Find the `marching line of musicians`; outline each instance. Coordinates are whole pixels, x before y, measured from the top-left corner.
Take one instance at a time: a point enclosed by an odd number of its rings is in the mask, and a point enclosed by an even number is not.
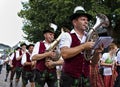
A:
[[[62,34],[60,40],[54,40],[54,38],[55,32],[53,28],[49,27],[43,30],[44,41],[38,41],[35,45],[31,44],[28,45],[28,46],[24,43],[23,43],[11,54],[9,56],[5,61],[6,65],[6,76],[5,81],[7,81],[8,76],[9,72],[11,72],[9,76],[10,76],[10,87],[13,87],[13,80],[15,75],[15,87],[17,87],[21,76],[22,78],[22,86],[20,87],[26,87],[29,81],[31,86],[32,87],[44,87],[44,86],[46,82],[48,87],[120,87],[120,68],[119,70],[120,62],[120,53],[118,48],[116,44],[112,43],[108,46],[108,51],[104,53],[104,43],[99,45],[95,50],[90,61],[85,60],[84,51],[87,50],[91,50],[96,42],[90,41],[86,42],[87,34],[86,30],[88,27],[89,22],[92,18],[92,16],[85,11],[83,7],[79,6],[74,10],[74,13],[70,16],[70,20],[72,24],[73,28],[71,31],[68,31]],[[51,44],[55,41],[59,44]]]
[[[7,81],[9,75],[10,77],[10,87],[14,87],[13,84],[13,80],[15,75],[15,86],[17,87],[20,77],[22,77],[22,86],[20,87],[26,87],[29,81],[31,86],[32,87],[44,87],[45,83],[47,83],[48,87],[63,87],[61,86],[60,85],[60,77],[62,73],[62,69],[64,62],[64,61],[57,52],[57,56],[61,58],[55,59],[56,56],[54,52],[45,52],[44,54],[45,49],[45,45],[47,47],[49,48],[48,44],[47,43],[44,45],[41,41],[35,44],[35,47],[34,44],[29,44],[28,46],[24,43],[21,44],[19,48],[18,46],[15,51],[8,56],[4,62],[6,65],[6,76],[5,81]],[[120,54],[119,49],[116,44],[112,43],[111,43],[108,48],[108,51],[103,53],[104,52],[100,52],[100,59],[96,62],[90,61],[90,63],[89,67],[90,71],[89,75],[90,77],[90,81],[91,87],[119,87],[120,81],[120,74],[119,76],[120,70],[120,63],[119,65],[120,59]],[[50,31],[46,30],[48,31],[43,33],[45,33],[49,32],[49,33],[53,34],[53,31]],[[53,58],[46,61],[46,57]],[[42,55],[38,55],[41,53],[40,50],[44,51]],[[40,59],[37,58],[41,58],[41,60],[40,65],[38,62]],[[82,87],[84,86],[80,86],[78,87]],[[34,55],[33,57],[30,56]],[[51,38],[50,40],[52,41]],[[79,86],[74,86],[77,87]],[[37,55],[35,55],[36,53]],[[68,82],[67,84],[69,84]]]

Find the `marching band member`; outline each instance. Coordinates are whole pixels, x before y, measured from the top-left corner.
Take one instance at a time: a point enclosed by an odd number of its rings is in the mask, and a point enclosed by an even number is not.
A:
[[[10,65],[11,69],[10,80],[10,87],[13,87],[13,79],[15,74],[16,62],[16,51],[20,51],[21,49],[22,48],[18,47],[15,49],[15,53],[14,51],[10,57]]]
[[[21,62],[23,54],[26,53],[26,45],[27,47],[26,43],[22,43],[21,45],[20,43],[21,50],[20,51],[16,51],[16,66],[15,70],[16,74],[16,79],[15,86],[17,86],[22,73],[22,66]]]
[[[89,20],[91,20],[92,16],[85,12],[84,8],[79,6],[77,10],[75,8],[74,14],[71,15],[70,18],[74,28],[70,33],[66,33],[62,35],[59,46],[61,50],[61,54],[64,60],[63,66],[60,83],[61,86],[59,87],[91,87],[89,79],[89,66],[90,62],[85,60],[84,56],[83,51],[87,49],[91,49],[94,45],[94,42],[90,41],[92,42],[85,42],[86,40],[87,33],[85,32],[88,26]],[[99,54],[97,51],[96,55],[96,59],[97,58]]]
[[[51,44],[54,39],[54,33],[55,33],[53,29],[54,28],[49,28],[43,31],[43,32],[45,39],[44,41],[37,42],[35,45],[31,58],[33,61],[36,61],[36,65],[35,78],[35,87],[44,87],[45,83],[47,83],[48,87],[57,87],[57,77],[56,70],[55,66],[61,63],[63,62],[58,62],[59,60],[58,61],[54,61],[50,60],[46,62],[46,58],[54,58],[56,55],[56,53],[52,51],[47,51],[49,52],[45,51],[48,50]]]
[[[29,44],[27,47],[28,51],[29,52],[27,52],[24,54],[23,54],[21,62],[23,66],[22,79],[22,87],[26,87],[26,86],[28,82],[29,81],[30,81],[31,87],[34,87],[34,70],[32,68],[35,64],[34,60],[33,63],[30,59],[30,57],[32,53],[34,46],[33,44]]]

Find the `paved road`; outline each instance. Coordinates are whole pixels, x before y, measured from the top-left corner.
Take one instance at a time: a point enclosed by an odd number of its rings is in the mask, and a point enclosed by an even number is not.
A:
[[[6,71],[5,66],[3,66],[2,71],[0,75],[0,87],[9,87],[9,83],[10,84],[9,82],[10,72],[9,75],[6,83],[4,80],[6,75]],[[20,79],[20,83],[19,81],[18,87],[21,87],[21,77]],[[13,81],[13,87],[16,87],[14,85],[15,83],[14,82],[16,81]],[[28,84],[27,87],[30,87],[30,84]]]
[[[5,66],[3,66],[2,71],[0,75],[0,87],[9,87],[9,83],[10,85],[9,80],[10,75],[9,74],[7,82],[4,81],[6,73]],[[18,85],[18,87],[22,87],[21,84],[22,86],[21,80],[20,78],[20,81]],[[15,87],[15,83],[14,82],[16,81],[13,81],[13,87]],[[29,84],[25,87],[30,87],[30,84]],[[47,85],[44,86],[47,87]]]

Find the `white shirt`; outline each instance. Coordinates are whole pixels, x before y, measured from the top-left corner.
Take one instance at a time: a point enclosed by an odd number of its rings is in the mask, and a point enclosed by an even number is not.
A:
[[[32,54],[30,58],[32,61],[32,57],[37,54],[38,54],[40,45],[40,42],[37,42],[34,47]],[[46,50],[48,50],[51,44],[45,43],[47,42],[43,41],[46,48]]]
[[[70,48],[72,41],[71,35],[67,32],[63,33],[63,35],[61,37],[59,45],[59,48],[61,48],[65,46],[69,47]],[[81,40],[80,36],[75,32],[74,28],[71,32],[71,33],[75,33],[76,34],[78,38],[81,43],[85,43],[86,39],[86,31],[82,38]]]
[[[13,60],[15,54],[14,51],[10,57],[10,60]]]
[[[103,75],[112,75],[112,67],[103,66],[105,67],[103,67],[104,69]],[[104,62],[106,61],[106,59],[110,57],[109,53],[104,53],[102,56],[101,60]],[[117,60],[115,56],[113,56],[115,57],[110,59],[114,61],[116,62]]]
[[[19,54],[20,51],[16,51],[16,58],[20,56],[20,52]],[[26,53],[22,51],[22,54]]]
[[[117,61],[120,65],[120,51],[118,51],[117,56]]]
[[[26,61],[27,63],[27,60],[26,53],[24,53],[22,57],[21,63],[23,66]],[[30,55],[30,56],[32,55],[28,52]]]

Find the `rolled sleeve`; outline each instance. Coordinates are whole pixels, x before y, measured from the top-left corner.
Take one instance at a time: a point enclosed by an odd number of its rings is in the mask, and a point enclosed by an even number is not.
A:
[[[70,47],[72,41],[71,37],[69,33],[64,33],[61,37],[59,45],[59,48],[61,48],[65,46]]]

